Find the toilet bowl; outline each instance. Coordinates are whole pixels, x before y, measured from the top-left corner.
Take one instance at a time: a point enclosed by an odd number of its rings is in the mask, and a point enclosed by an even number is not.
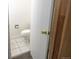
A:
[[[25,39],[29,41],[30,41],[30,29],[26,29],[21,31],[21,36],[25,38],[23,39]]]

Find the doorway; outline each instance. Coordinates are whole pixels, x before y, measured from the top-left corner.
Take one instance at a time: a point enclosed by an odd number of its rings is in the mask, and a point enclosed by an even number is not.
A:
[[[49,40],[50,24],[51,22],[51,16],[53,12],[52,13],[53,5],[53,1],[55,0],[10,0],[9,5],[9,27],[10,37],[9,35],[10,39],[10,43],[11,49],[10,47],[11,52],[10,50],[11,54],[11,59],[27,59],[25,58],[30,59],[30,58],[33,59],[31,58],[36,59],[46,59],[47,57],[47,55]]]

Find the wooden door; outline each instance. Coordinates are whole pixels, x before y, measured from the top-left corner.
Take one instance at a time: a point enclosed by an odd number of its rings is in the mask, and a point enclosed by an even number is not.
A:
[[[50,37],[49,48],[48,55],[48,59],[70,59],[71,57],[71,1],[69,0],[55,0],[54,11],[52,22],[51,27]]]

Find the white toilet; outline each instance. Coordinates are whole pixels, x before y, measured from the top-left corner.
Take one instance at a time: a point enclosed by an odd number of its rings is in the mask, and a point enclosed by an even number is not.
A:
[[[21,31],[21,36],[25,38],[23,39],[26,39],[26,41],[30,42],[30,29],[26,29]]]

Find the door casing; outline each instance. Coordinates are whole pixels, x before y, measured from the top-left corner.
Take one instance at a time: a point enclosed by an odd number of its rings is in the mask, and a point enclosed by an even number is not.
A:
[[[71,17],[70,12],[70,7],[71,9],[70,5],[71,7],[70,3],[71,5],[71,0],[54,0],[54,11],[52,15],[51,27],[50,31],[50,35],[49,40],[50,38],[49,44],[48,55],[48,59],[60,59],[61,48],[62,48],[63,43],[65,35],[65,32],[66,26],[68,22],[68,20],[69,20],[71,19],[67,19]],[[70,33],[70,32],[69,31],[69,33]],[[70,55],[69,54],[69,56],[70,56]]]

